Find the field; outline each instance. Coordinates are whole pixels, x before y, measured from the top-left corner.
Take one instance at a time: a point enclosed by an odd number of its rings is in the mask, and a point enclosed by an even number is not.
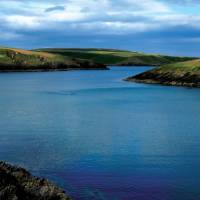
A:
[[[144,65],[153,66],[158,66],[175,62],[185,61],[190,60],[196,58],[186,57],[180,57],[166,56],[154,54],[146,54],[138,52],[121,50],[109,49],[79,49],[53,48],[47,48],[45,49],[36,49],[36,51],[41,52],[45,52],[66,56],[73,58],[88,59],[93,61],[94,62],[103,64],[108,65],[136,65],[140,66]]]
[[[0,48],[0,71],[21,71],[28,70],[32,71],[37,70],[52,70],[71,69],[69,68],[78,69],[102,68],[106,68],[105,66],[96,64],[91,61],[87,60],[77,59],[66,56],[44,52],[38,52],[12,48]]]

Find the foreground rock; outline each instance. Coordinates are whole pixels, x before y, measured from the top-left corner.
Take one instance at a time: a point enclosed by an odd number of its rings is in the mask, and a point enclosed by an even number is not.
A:
[[[146,83],[150,83],[168,85],[180,86],[193,87],[200,87],[200,61],[199,59],[197,60],[184,62],[176,63],[168,65],[148,71],[143,73],[126,79],[128,81]]]
[[[28,172],[25,169],[12,166],[6,163],[2,162],[0,162],[0,199],[3,200],[70,200],[70,198],[65,195],[64,191],[63,191],[48,181],[44,179],[40,179],[33,176]]]

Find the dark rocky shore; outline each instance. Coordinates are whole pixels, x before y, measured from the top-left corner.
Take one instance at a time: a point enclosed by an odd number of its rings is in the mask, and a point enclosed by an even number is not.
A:
[[[64,191],[55,186],[55,185],[44,179],[40,179],[33,176],[27,171],[25,169],[13,166],[10,165],[4,162],[0,162],[0,200],[70,200],[70,199],[64,192]]]
[[[145,72],[141,74],[125,79],[127,81],[143,83],[156,84],[168,85],[175,86],[195,87],[196,87],[200,88],[200,76],[197,74],[192,73],[188,72],[184,73],[179,73],[177,74],[173,72],[164,72],[157,70],[150,70],[152,71]]]
[[[78,61],[80,62],[68,63],[70,64],[62,63],[53,63],[55,62],[49,63],[44,63],[40,65],[31,65],[21,64],[15,65],[17,64],[4,64],[0,63],[0,72],[29,72],[55,71],[59,71],[78,70],[108,70],[107,66],[102,64],[95,63],[87,61]]]

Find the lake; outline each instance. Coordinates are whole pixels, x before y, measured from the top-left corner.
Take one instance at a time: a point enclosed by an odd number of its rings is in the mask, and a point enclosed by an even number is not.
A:
[[[122,79],[149,69],[148,67],[112,67],[111,70],[97,71],[44,72],[30,73],[0,73],[0,160],[4,160],[27,168],[35,175],[41,176],[50,179],[66,190],[75,200],[195,200],[200,199],[200,90],[180,87],[172,87],[124,82]]]

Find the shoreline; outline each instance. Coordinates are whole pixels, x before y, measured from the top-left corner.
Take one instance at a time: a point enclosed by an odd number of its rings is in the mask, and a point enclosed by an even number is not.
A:
[[[0,199],[13,199],[28,200],[26,199],[33,200],[44,200],[42,199],[49,200],[55,199],[58,200],[71,200],[71,199],[64,191],[48,180],[43,178],[39,178],[32,175],[25,169],[17,166],[14,166],[2,161],[0,161]]]
[[[25,70],[27,69],[21,70],[0,70],[0,73],[6,73],[23,72],[55,72],[59,71],[61,72],[68,71],[72,71],[81,70],[79,71],[86,70],[110,70],[109,66],[110,67],[145,67],[143,66],[145,65],[107,65],[104,67],[97,67],[93,68],[87,67],[89,68],[84,68],[78,67],[80,68],[75,68],[71,67],[73,68],[59,69],[31,69]],[[156,65],[147,65],[149,66],[145,66],[146,67],[152,67]]]
[[[162,66],[130,77],[126,78],[126,82],[127,81],[152,84],[159,84],[169,86],[179,86],[191,88],[200,88],[200,59],[184,62],[180,62]]]
[[[193,82],[181,82],[176,80],[176,79],[169,81],[158,80],[152,79],[141,79],[134,77],[129,77],[125,79],[124,80],[124,81],[133,82],[139,83],[150,84],[155,84],[165,86],[175,86],[179,87],[196,88],[200,88],[200,82],[197,83]]]
[[[15,73],[20,72],[54,72],[61,71],[59,72],[69,71],[84,70],[109,70],[109,67],[105,67],[101,68],[74,68],[58,69],[36,69],[30,70],[32,69],[24,70],[0,70],[0,73],[13,73],[17,72]]]

